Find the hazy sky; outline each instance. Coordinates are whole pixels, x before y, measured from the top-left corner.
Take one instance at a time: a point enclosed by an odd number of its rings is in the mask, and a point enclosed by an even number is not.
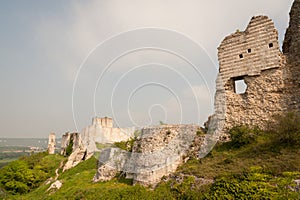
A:
[[[0,111],[0,137],[46,137],[50,132],[54,132],[59,136],[65,132],[79,130],[90,124],[93,115],[114,117],[116,126],[142,126],[152,124],[158,124],[160,120],[169,123],[197,123],[202,124],[213,111],[214,84],[218,70],[217,59],[217,48],[224,37],[238,29],[244,30],[252,16],[263,14],[272,18],[279,33],[279,40],[281,44],[288,24],[288,14],[293,0],[238,0],[185,1],[163,0],[117,0],[62,1],[54,0],[42,1],[34,0],[20,1],[12,0],[0,2]]]

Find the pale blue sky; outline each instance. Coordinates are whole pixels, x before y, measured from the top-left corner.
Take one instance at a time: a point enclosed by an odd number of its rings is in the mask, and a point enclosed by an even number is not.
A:
[[[293,0],[254,0],[248,1],[224,0],[198,1],[145,0],[67,1],[50,0],[46,1],[30,0],[25,1],[9,0],[0,0],[0,9],[0,137],[46,137],[50,132],[54,132],[59,136],[65,132],[76,130],[72,110],[72,90],[77,71],[89,52],[103,41],[116,34],[134,29],[139,29],[119,36],[96,48],[80,71],[74,92],[74,113],[76,125],[79,130],[88,125],[95,114],[99,116],[114,116],[118,126],[157,124],[161,120],[171,123],[202,123],[212,111],[211,95],[214,91],[214,83],[217,73],[217,48],[224,37],[238,29],[243,31],[253,15],[263,14],[272,18],[279,33],[279,40],[282,44],[285,31],[288,25],[288,14]],[[152,45],[178,52],[196,65],[196,70],[177,56],[158,50],[143,50],[126,55],[112,65],[96,87],[100,74],[108,63],[115,57],[131,49]],[[203,47],[202,49],[182,35],[188,36]],[[157,27],[164,30],[141,29],[144,27]],[[146,64],[150,63],[133,70],[135,66]],[[197,69],[203,77],[197,74]]]

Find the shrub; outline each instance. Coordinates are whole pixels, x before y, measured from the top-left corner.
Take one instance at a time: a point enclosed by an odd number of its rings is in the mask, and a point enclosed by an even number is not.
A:
[[[256,136],[258,135],[260,131],[258,128],[254,128],[252,129],[245,125],[240,125],[232,127],[229,132],[231,140],[231,146],[235,148],[238,148],[251,143],[254,141],[255,141]]]
[[[12,162],[0,170],[0,187],[4,189],[8,192],[12,194],[21,194],[26,193],[30,191],[35,188],[39,187],[41,184],[43,182],[52,175],[54,175],[55,168],[57,167],[62,157],[55,155],[49,155],[46,153],[39,153],[23,157],[18,160]]]
[[[70,156],[73,150],[73,145],[74,143],[73,139],[73,135],[71,135],[69,144],[68,145],[66,149],[66,156]]]
[[[115,146],[123,150],[125,150],[131,152],[132,152],[133,145],[136,140],[136,138],[132,138],[127,141],[115,142],[114,145]]]
[[[299,198],[298,194],[290,189],[289,188],[294,180],[300,175],[296,172],[283,173],[280,177],[275,177],[263,171],[262,167],[251,167],[250,169],[240,174],[230,174],[221,176],[216,179],[212,186],[210,190],[205,196],[208,199],[297,199]]]
[[[297,113],[292,112],[288,112],[281,115],[274,115],[271,123],[270,121],[267,127],[267,131],[270,135],[272,141],[279,145],[293,146],[298,145],[300,144],[300,115]]]

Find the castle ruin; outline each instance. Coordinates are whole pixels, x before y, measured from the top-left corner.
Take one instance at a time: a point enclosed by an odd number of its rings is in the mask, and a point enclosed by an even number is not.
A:
[[[237,31],[223,40],[218,48],[219,72],[215,97],[215,114],[211,117],[209,130],[207,136],[212,132],[221,132],[225,137],[229,129],[235,125],[243,124],[264,128],[267,121],[271,120],[273,115],[289,111],[300,112],[300,0],[295,0],[290,15],[290,24],[285,36],[282,53],[278,40],[278,33],[271,19],[265,16],[256,16],[252,18],[245,31]],[[164,125],[156,127],[146,127],[141,130],[142,133],[133,144],[132,153],[118,148],[104,148],[100,153],[97,172],[93,181],[106,181],[112,178],[120,171],[126,172],[126,178],[132,178],[134,182],[144,185],[156,185],[162,177],[175,171],[177,167],[185,161],[192,149],[192,144],[197,139],[200,143],[196,145],[199,149],[202,143],[208,147],[210,141],[197,133],[200,128],[196,125]],[[112,118],[94,118],[91,125],[82,130],[82,134],[75,133],[64,135],[62,143],[64,152],[68,145],[72,144],[73,151],[64,167],[64,170],[72,167],[91,156],[97,150],[96,143],[111,143],[127,140],[134,135],[134,128],[122,129],[113,127]],[[243,81],[247,88],[239,93],[237,84]],[[205,149],[204,153],[198,156],[205,156],[209,149]]]
[[[91,157],[94,153],[98,151],[97,144],[112,144],[115,142],[125,141],[130,139],[134,137],[134,133],[135,129],[134,127],[130,128],[113,128],[113,122],[112,118],[104,117],[102,118],[96,117],[92,119],[92,124],[83,129],[81,133],[67,133],[62,136],[61,147],[61,154],[69,156],[67,162],[64,167],[64,170],[66,170],[77,165],[79,163]],[[67,148],[71,145],[72,146],[68,148],[73,152],[69,155],[67,155]]]
[[[300,101],[299,90],[300,86],[299,75],[300,68],[299,63],[300,52],[299,45],[300,39],[299,14],[300,10],[299,7],[300,1],[296,0],[291,11],[291,17],[290,26],[287,31],[283,49],[283,54],[280,50],[277,31],[272,20],[265,16],[256,16],[252,18],[245,31],[237,31],[224,39],[218,48],[219,72],[219,81],[217,82],[216,101],[216,105],[220,104],[224,104],[225,109],[218,112],[224,112],[224,122],[223,133],[227,133],[229,129],[235,125],[243,124],[264,128],[267,121],[271,120],[273,115],[282,113],[288,111],[300,112],[299,105]],[[238,84],[244,81],[245,91],[238,92]]]
[[[161,181],[161,178],[175,172],[178,166],[185,162],[193,148],[191,145],[197,137],[200,144],[205,136],[201,134],[201,127],[193,124],[181,125],[176,124],[172,125],[168,125],[145,127],[141,129],[141,135],[136,140],[133,145],[132,152],[125,151],[115,147],[103,149],[100,153],[97,172],[93,179],[95,182],[111,180],[120,171],[126,174],[126,179],[133,179],[133,184],[140,184],[146,186],[154,186]],[[193,149],[197,152],[200,149]]]
[[[55,133],[51,133],[49,134],[48,143],[48,153],[50,154],[54,154],[55,152],[56,138]]]

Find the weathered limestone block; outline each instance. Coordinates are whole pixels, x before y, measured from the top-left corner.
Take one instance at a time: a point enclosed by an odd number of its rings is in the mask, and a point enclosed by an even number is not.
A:
[[[92,124],[83,129],[82,134],[76,133],[67,133],[62,136],[61,149],[61,155],[67,155],[66,151],[68,146],[72,143],[72,153],[69,155],[68,160],[63,169],[66,170],[77,165],[78,163],[91,157],[94,153],[98,151],[96,144],[99,143],[104,144],[109,143],[111,144],[115,142],[125,141],[135,136],[134,135],[135,128],[113,128],[113,123],[112,119],[107,117],[101,118],[96,117],[92,119]]]
[[[148,186],[150,185],[154,186],[159,183],[162,177],[168,175],[173,172],[175,172],[178,166],[183,163],[185,158],[188,154],[191,146],[197,133],[201,128],[196,125],[164,125],[162,126],[154,127],[150,127],[142,129],[142,134],[138,140],[134,143],[133,152],[131,156],[129,161],[126,166],[127,173],[129,177],[133,177],[134,184],[139,183],[139,184]]]
[[[160,181],[163,176],[168,175],[176,170],[179,165],[183,163],[185,158],[189,155],[191,144],[193,143],[197,133],[201,128],[196,125],[161,125],[163,126],[147,127],[142,129],[142,133],[134,143],[132,152],[128,152],[114,148],[110,148],[100,152],[98,171],[94,178],[94,181],[110,180],[119,170],[126,174],[126,178],[133,179],[134,184],[138,183],[144,185],[150,185],[154,186]],[[201,144],[201,141],[197,142]],[[195,148],[191,149],[195,151]]]
[[[67,149],[70,144],[72,147],[72,151],[73,151],[82,144],[81,138],[79,133],[70,133],[69,132],[65,133],[62,137],[61,144],[61,155],[68,156],[70,155],[67,155]]]
[[[92,155],[93,154],[88,154],[85,146],[83,145],[80,134],[78,133],[67,133],[63,135],[62,140],[62,151],[61,149],[62,155],[68,156],[68,159],[66,163],[63,168],[63,172],[64,171],[71,168],[75,166],[82,161],[87,159],[91,157]]]
[[[62,186],[62,182],[58,180],[55,181],[55,182],[51,184],[51,186],[46,190],[48,191],[55,190],[59,190]]]
[[[118,148],[107,148],[101,151],[100,150],[100,155],[98,161],[98,167],[97,172],[93,179],[94,182],[112,180],[110,179],[114,178],[119,171],[123,171],[125,163],[126,162],[128,161],[130,155],[129,152],[122,150]]]

